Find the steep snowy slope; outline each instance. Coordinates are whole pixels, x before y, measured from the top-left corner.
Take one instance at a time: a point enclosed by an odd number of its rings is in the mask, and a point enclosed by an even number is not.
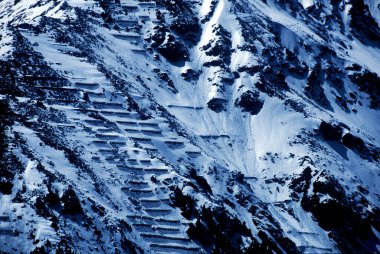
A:
[[[145,1],[133,0],[56,0],[2,0],[0,4],[0,122],[0,253],[375,253],[380,252],[380,30],[379,1],[360,0],[340,1],[206,0],[202,1],[168,0]]]

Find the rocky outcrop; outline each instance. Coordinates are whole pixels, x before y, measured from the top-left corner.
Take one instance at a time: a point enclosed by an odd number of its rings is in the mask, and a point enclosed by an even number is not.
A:
[[[231,39],[231,34],[223,26],[219,25],[214,25],[212,31],[213,37],[210,42],[200,48],[200,50],[204,51],[208,59],[203,65],[208,68],[213,69],[213,76],[208,78],[208,82],[211,86],[209,93],[209,99],[207,104],[210,109],[218,113],[222,112],[225,108],[228,101],[226,93],[227,87],[233,84],[234,78],[229,66],[231,61],[231,48],[232,44]]]
[[[350,27],[354,35],[360,40],[365,43],[370,44],[375,44],[379,47],[380,37],[380,30],[379,25],[372,16],[366,3],[362,0],[351,0],[352,7],[350,9],[349,13],[351,17]]]
[[[174,93],[177,93],[178,91],[174,85],[174,83],[172,79],[170,79],[169,74],[166,72],[161,71],[158,69],[154,69],[153,72],[157,74],[158,78],[163,81],[166,82],[167,87]]]
[[[372,72],[371,72],[367,69],[363,68],[358,65],[353,65],[346,68],[349,72],[349,77],[352,82],[358,86],[359,90],[368,94],[370,98],[370,107],[378,109],[380,106],[380,77],[376,74]]]
[[[238,219],[230,215],[227,211],[222,208],[217,208],[213,209],[202,207],[195,217],[196,221],[189,226],[188,233],[190,237],[200,242],[207,251],[217,253],[244,253],[243,248],[243,237],[252,237],[251,233],[247,227],[242,224]]]
[[[237,106],[241,108],[243,112],[248,112],[252,115],[257,115],[261,110],[264,104],[264,102],[263,101],[259,99],[259,93],[257,92],[247,91],[242,94],[235,102],[235,106]]]
[[[177,62],[184,61],[188,59],[189,54],[184,44],[177,40],[164,26],[160,25],[155,27],[153,33],[151,37],[152,41],[153,41],[152,46],[157,49],[158,52],[167,59],[172,62]]]
[[[339,142],[340,141],[342,137],[343,131],[342,127],[330,124],[326,122],[322,121],[319,127],[319,130],[322,135],[326,140],[335,141]]]
[[[312,188],[308,192],[303,194],[301,203],[305,210],[310,211],[323,229],[330,231],[329,236],[336,241],[341,251],[345,253],[350,253],[371,252],[375,251],[378,240],[372,229],[374,226],[378,231],[380,228],[380,219],[378,215],[378,211],[371,211],[366,208],[367,200],[363,197],[352,197],[347,194],[339,181],[323,172],[322,172],[309,188]]]
[[[181,76],[185,79],[184,80],[191,82],[189,81],[197,81],[201,73],[199,72],[201,71],[196,71],[192,69],[187,69],[182,73],[181,72]]]
[[[12,148],[8,145],[15,141],[13,137],[9,135],[8,131],[15,119],[14,112],[10,109],[9,105],[9,101],[0,99],[0,192],[7,195],[11,194],[13,186],[13,182],[14,178],[22,169],[22,164],[12,151]]]
[[[208,101],[207,105],[209,108],[217,113],[219,113],[226,109],[226,106],[225,106],[228,101],[226,99],[222,98],[212,98]]]
[[[360,138],[355,136],[350,133],[346,133],[342,138],[342,143],[347,147],[353,149],[355,149],[359,151],[363,151],[366,149],[364,141]]]
[[[309,72],[309,74],[307,78],[307,85],[305,88],[305,94],[310,98],[315,101],[320,105],[326,108],[331,109],[331,105],[326,96],[323,88],[324,80],[324,76],[321,65],[320,64],[316,64],[313,69]]]
[[[219,66],[223,68],[227,68],[231,60],[231,50],[232,44],[231,39],[231,35],[225,28],[220,25],[213,27],[212,33],[215,37],[207,44],[200,49],[204,51],[206,55],[212,57],[212,60],[203,64],[206,66]]]
[[[159,5],[165,6],[168,10],[172,18],[173,18],[169,25],[172,30],[179,35],[184,39],[190,42],[195,42],[197,36],[201,29],[199,23],[198,19],[194,13],[192,9],[190,4],[186,1],[182,0],[158,0],[155,2]]]
[[[288,86],[285,80],[285,77],[282,71],[273,69],[273,68],[269,66],[266,66],[261,70],[260,75],[260,81],[255,84],[257,88],[259,91],[267,94],[270,96],[279,96],[281,99],[283,96],[283,92],[287,90]]]
[[[62,213],[65,214],[73,215],[82,214],[83,212],[83,208],[82,210],[81,204],[75,192],[70,185],[69,187],[63,194],[62,199],[61,197],[62,207]]]
[[[367,143],[362,139],[350,133],[346,133],[342,138],[342,144],[346,146],[347,148],[351,149],[356,152],[365,159],[378,161],[380,160],[380,148],[377,147],[372,144],[368,143]]]
[[[309,189],[311,183],[312,177],[312,172],[313,174],[311,167],[310,168],[309,166],[304,169],[300,175],[292,179],[292,180],[289,185],[290,189],[293,190],[292,194],[291,194],[295,199],[299,201],[302,196],[307,194],[307,192]]]

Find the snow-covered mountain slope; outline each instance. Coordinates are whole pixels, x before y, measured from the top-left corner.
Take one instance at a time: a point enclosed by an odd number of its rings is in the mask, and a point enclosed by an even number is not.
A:
[[[361,0],[342,1],[207,0],[202,1],[168,0],[145,1],[133,0],[1,0],[0,5],[0,137],[0,253],[380,253],[380,30],[379,1]]]

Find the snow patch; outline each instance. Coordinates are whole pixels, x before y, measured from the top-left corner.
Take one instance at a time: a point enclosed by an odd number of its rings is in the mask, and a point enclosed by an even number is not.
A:
[[[304,9],[307,9],[315,5],[315,1],[313,0],[298,0],[298,2],[302,5]]]

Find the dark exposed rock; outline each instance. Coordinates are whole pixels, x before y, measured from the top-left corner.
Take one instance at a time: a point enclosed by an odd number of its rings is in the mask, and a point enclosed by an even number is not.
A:
[[[289,188],[293,190],[294,192],[291,194],[293,198],[299,200],[300,194],[302,195],[307,193],[307,191],[311,183],[312,173],[312,171],[310,167],[306,167],[303,171],[300,176],[293,179],[289,185]]]
[[[257,250],[261,253],[282,253],[282,249],[287,251],[289,253],[300,253],[297,248],[295,244],[289,239],[281,236],[274,238],[277,240],[273,240],[271,236],[268,236],[268,234],[261,230],[258,232],[258,236],[261,240],[261,244],[255,244],[258,248],[256,251],[255,247],[249,247],[252,248],[253,253],[258,253]]]
[[[70,185],[69,187],[64,193],[61,199],[62,205],[63,206],[62,211],[63,214],[75,215],[82,214],[83,212],[81,204],[75,192]]]
[[[212,98],[207,104],[208,107],[212,110],[218,113],[224,110],[227,102],[225,99],[217,98]]]
[[[194,216],[196,216],[198,212],[196,208],[196,204],[194,199],[191,196],[183,194],[183,192],[177,187],[175,187],[173,192],[171,196],[170,195],[173,205],[176,207],[180,208],[181,212],[182,215],[186,218],[190,220],[194,218]]]
[[[351,0],[352,7],[349,12],[351,16],[350,28],[352,29],[352,33],[360,40],[365,43],[376,43],[379,47],[380,37],[380,29],[378,25],[372,16],[370,12],[368,7],[363,0]]]
[[[152,46],[155,47],[159,46],[160,45],[164,42],[165,38],[167,32],[169,32],[167,28],[165,26],[161,25],[154,27],[153,34],[152,32],[151,38],[153,41]]]
[[[307,85],[305,88],[305,93],[308,97],[316,102],[320,105],[328,109],[331,109],[331,106],[324,92],[323,86],[324,80],[324,75],[322,71],[322,68],[320,64],[316,64],[313,69],[309,74],[309,75],[307,79]]]
[[[231,48],[232,46],[231,35],[225,28],[220,25],[214,27],[212,32],[217,36],[216,39],[212,39],[209,43],[202,47],[201,50],[204,50],[206,55],[216,57],[218,58],[213,60],[216,62],[213,64],[209,64],[207,65],[218,66],[222,66],[224,63],[226,66],[230,64],[231,58]]]
[[[350,133],[346,133],[342,138],[342,143],[347,147],[351,149],[355,149],[359,151],[363,151],[363,153],[366,149],[365,142],[360,138],[355,136]]]
[[[288,238],[284,236],[280,228],[280,225],[265,208],[257,205],[251,205],[249,211],[252,215],[252,220],[255,225],[260,229],[257,236],[261,239],[261,243],[254,241],[251,244],[246,253],[261,253],[262,250],[264,254],[265,253],[283,253],[285,250],[285,253],[300,253],[297,248],[294,242],[293,242]]]
[[[41,197],[37,197],[35,203],[36,210],[37,214],[38,214],[44,217],[50,217],[51,214],[46,204],[45,200]]]
[[[347,70],[351,71],[349,75],[350,80],[358,86],[359,90],[368,94],[370,98],[370,106],[373,108],[379,108],[380,106],[380,77],[376,74],[366,69],[362,69],[361,67],[357,65],[353,65],[353,66],[347,68]]]
[[[190,18],[182,13],[182,15],[177,16],[173,22],[171,23],[170,28],[178,34],[191,41],[194,42],[195,38],[200,30],[199,24],[198,23],[198,19],[195,17]]]
[[[182,43],[175,37],[170,32],[167,27],[163,25],[155,26],[152,34],[150,38],[152,40],[152,44],[151,44],[153,48],[157,48],[157,51],[163,56],[170,61],[173,62],[183,61],[188,59],[188,52],[186,46]]]
[[[7,94],[17,96],[21,96],[22,94],[21,90],[15,84],[16,80],[13,69],[16,67],[9,61],[0,61],[0,85],[1,83],[0,89],[0,93],[3,94]]]
[[[345,69],[349,71],[353,71],[356,72],[361,71],[362,67],[360,65],[356,64],[352,64],[352,65],[346,67]]]
[[[176,40],[174,36],[170,34],[166,34],[167,37],[164,42],[157,47],[157,51],[163,56],[167,59],[172,62],[176,62],[188,60],[189,54],[185,46],[177,40]]]
[[[286,99],[285,101],[285,105],[289,106],[292,109],[297,112],[302,113],[305,117],[309,115],[308,114],[305,110],[305,104],[303,102],[290,99]]]
[[[338,180],[333,177],[326,175],[326,173],[322,173],[318,178],[313,184],[313,190],[315,193],[322,194],[327,194],[332,198],[338,200],[343,200],[346,196],[344,189],[340,184]],[[327,179],[327,181],[324,180]]]
[[[264,102],[263,101],[259,99],[259,93],[257,92],[248,91],[244,93],[235,101],[235,106],[237,106],[241,107],[243,112],[248,112],[252,115],[254,115],[258,114],[261,110],[264,104]]]
[[[67,242],[69,241],[66,239],[62,239],[58,244],[58,246],[56,248],[56,252],[57,254],[61,254],[65,253],[66,254],[75,254],[75,252],[71,246],[70,248],[71,244]]]
[[[181,76],[187,81],[194,81],[198,80],[199,77],[201,73],[198,71],[193,70],[191,69],[187,69],[185,72],[181,73]]]
[[[366,143],[365,141],[358,137],[350,133],[348,133],[343,136],[342,140],[342,144],[358,153],[361,157],[371,161],[373,160],[379,162],[380,160],[380,148],[379,148],[374,145],[370,143]]]
[[[270,96],[277,96],[282,97],[282,93],[287,90],[289,89],[289,88],[285,80],[285,77],[282,71],[276,70],[270,67],[271,66],[266,66],[261,70],[260,75],[260,81],[255,84],[258,90],[269,95]]]
[[[220,81],[221,83],[226,85],[230,85],[234,84],[235,80],[235,78],[233,74],[231,73],[229,69],[226,69],[228,70],[221,71],[214,73],[217,74],[219,78],[220,76]]]
[[[37,247],[30,253],[33,254],[47,254],[50,252],[47,252],[44,246],[40,246],[42,247]]]
[[[250,75],[254,75],[255,74],[263,69],[262,66],[258,65],[244,65],[246,66],[241,66],[238,68],[238,72],[246,72],[250,74]]]
[[[212,195],[212,190],[211,186],[210,186],[205,178],[197,174],[196,170],[194,168],[190,168],[192,169],[189,169],[190,175],[191,178],[195,180],[197,184],[200,188],[202,190],[207,193]]]
[[[304,62],[300,62],[297,57],[296,54],[287,49],[285,49],[284,58],[284,62],[282,65],[283,69],[288,71],[291,74],[297,77],[301,77],[302,78],[307,76],[308,71],[308,67]]]
[[[202,207],[199,213],[197,214],[195,223],[190,224],[188,231],[188,235],[193,239],[197,241],[207,250],[213,253],[241,253],[242,251],[243,236],[252,238],[250,230],[236,218],[230,215],[227,210],[221,208],[209,209],[211,208]]]
[[[305,193],[302,199],[301,205],[306,211],[310,211],[323,229],[330,231],[329,236],[336,241],[341,251],[345,253],[370,253],[375,251],[378,240],[370,227],[380,228],[380,219],[376,211],[367,211],[363,213],[361,205],[354,198],[347,196],[339,181],[323,172],[313,184],[312,194]]]
[[[210,5],[210,9],[209,13],[206,16],[201,19],[201,23],[203,24],[209,21],[213,14],[215,10],[218,3],[218,0],[212,0]]]
[[[342,137],[343,131],[343,129],[342,128],[338,126],[334,126],[330,124],[323,121],[322,121],[319,127],[319,130],[322,135],[326,140],[335,141],[340,141]]]
[[[154,69],[153,72],[155,72],[159,78],[163,81],[165,81],[168,87],[173,93],[177,93],[178,91],[174,85],[174,82],[170,78],[167,72],[163,72],[158,69]]]
[[[220,67],[224,67],[224,65],[223,60],[219,59],[214,59],[210,60],[204,63],[203,66],[205,67],[209,67],[213,66],[218,67],[218,66]]]
[[[106,27],[110,27],[111,24],[114,23],[115,19],[113,17],[116,1],[114,0],[107,1],[103,0],[100,0],[99,3],[100,7],[104,10],[103,11],[101,14],[101,18],[104,20]]]
[[[181,0],[157,0],[156,3],[158,5],[165,6],[168,10],[173,19],[169,27],[176,33],[182,37],[186,40],[194,43],[198,34],[201,29],[199,24],[198,19],[192,10],[190,5],[187,1]]]
[[[133,242],[126,238],[127,237],[122,237],[121,240],[121,245],[122,249],[128,253],[135,254],[142,253],[142,251],[140,247]]]
[[[340,106],[341,108],[347,112],[349,112],[348,106],[347,103],[347,98],[340,96],[336,96],[335,99],[336,104]]]
[[[344,80],[344,74],[341,69],[336,66],[332,65],[330,65],[326,70],[326,80],[330,82],[329,83],[333,85],[333,87],[337,89],[338,91],[345,92],[343,78]]]
[[[9,106],[8,102],[5,100],[0,100],[0,192],[4,194],[11,194],[13,186],[13,180],[16,174],[22,170],[23,166],[17,157],[10,151],[9,145],[12,141],[12,138],[7,135],[7,131],[14,122],[16,116]]]

